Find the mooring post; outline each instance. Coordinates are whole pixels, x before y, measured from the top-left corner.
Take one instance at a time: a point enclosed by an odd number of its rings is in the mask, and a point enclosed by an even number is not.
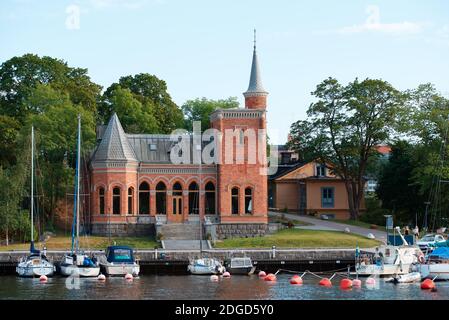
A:
[[[276,255],[276,246],[273,245],[272,248],[272,258],[274,259]]]

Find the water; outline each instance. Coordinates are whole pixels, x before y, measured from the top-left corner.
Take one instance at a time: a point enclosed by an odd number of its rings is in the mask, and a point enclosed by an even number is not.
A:
[[[109,278],[104,282],[100,282],[96,279],[80,279],[79,285],[80,289],[67,290],[66,279],[58,276],[49,279],[47,283],[40,283],[38,279],[19,278],[14,276],[1,276],[0,299],[108,299],[165,299],[174,300],[183,299],[206,300],[214,299],[221,300],[233,299],[244,300],[275,299],[284,300],[380,300],[404,300],[449,299],[449,282],[437,282],[438,291],[432,292],[420,289],[420,283],[396,285],[379,280],[377,288],[368,289],[363,282],[363,287],[346,291],[339,289],[339,279],[334,279],[332,288],[319,287],[317,279],[306,278],[303,285],[297,286],[289,284],[290,275],[282,274],[275,283],[266,282],[255,276],[233,276],[227,279],[222,279],[218,282],[211,282],[208,276],[168,276],[144,275],[129,282],[122,278]]]

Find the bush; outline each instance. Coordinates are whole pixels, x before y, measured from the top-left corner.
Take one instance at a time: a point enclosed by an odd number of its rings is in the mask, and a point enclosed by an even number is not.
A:
[[[389,214],[388,210],[382,208],[380,202],[377,198],[373,197],[374,198],[367,198],[366,201],[366,212],[360,216],[360,221],[372,224],[379,225],[385,225],[385,219],[384,215]]]
[[[156,238],[157,238],[158,241],[160,241],[164,239],[164,237],[162,233],[158,233]]]

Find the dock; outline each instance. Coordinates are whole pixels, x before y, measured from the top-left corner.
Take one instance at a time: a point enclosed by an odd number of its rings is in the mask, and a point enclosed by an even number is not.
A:
[[[223,261],[235,257],[239,257],[246,256],[251,258],[257,270],[263,270],[267,272],[275,272],[280,269],[303,271],[307,270],[317,272],[322,272],[338,270],[347,270],[348,266],[352,271],[355,264],[355,249],[277,249],[241,249],[237,250],[225,249],[218,249],[202,250],[202,257],[213,257]],[[141,274],[146,275],[156,274],[163,275],[179,275],[188,274],[187,269],[190,260],[200,257],[200,250],[167,250],[163,249],[143,250],[137,250],[133,252],[141,267]],[[27,255],[28,251],[8,251],[6,252],[0,252],[0,275],[15,274],[15,268],[20,258]],[[56,264],[61,260],[66,251],[47,251],[46,255],[48,259]],[[104,255],[104,250],[88,251],[98,257]],[[370,254],[369,250],[365,251],[362,249],[361,254]]]

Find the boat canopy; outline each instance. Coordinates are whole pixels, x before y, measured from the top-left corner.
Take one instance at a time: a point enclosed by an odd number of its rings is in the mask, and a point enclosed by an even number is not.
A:
[[[429,257],[434,258],[445,259],[449,259],[449,247],[438,247],[440,248],[436,248],[430,255],[429,253]]]
[[[449,240],[445,240],[447,241],[437,242],[433,244],[429,244],[430,247],[449,247]]]
[[[127,263],[134,263],[133,250],[131,247],[125,246],[109,246],[107,249],[107,254],[106,252],[107,260],[108,262]]]

